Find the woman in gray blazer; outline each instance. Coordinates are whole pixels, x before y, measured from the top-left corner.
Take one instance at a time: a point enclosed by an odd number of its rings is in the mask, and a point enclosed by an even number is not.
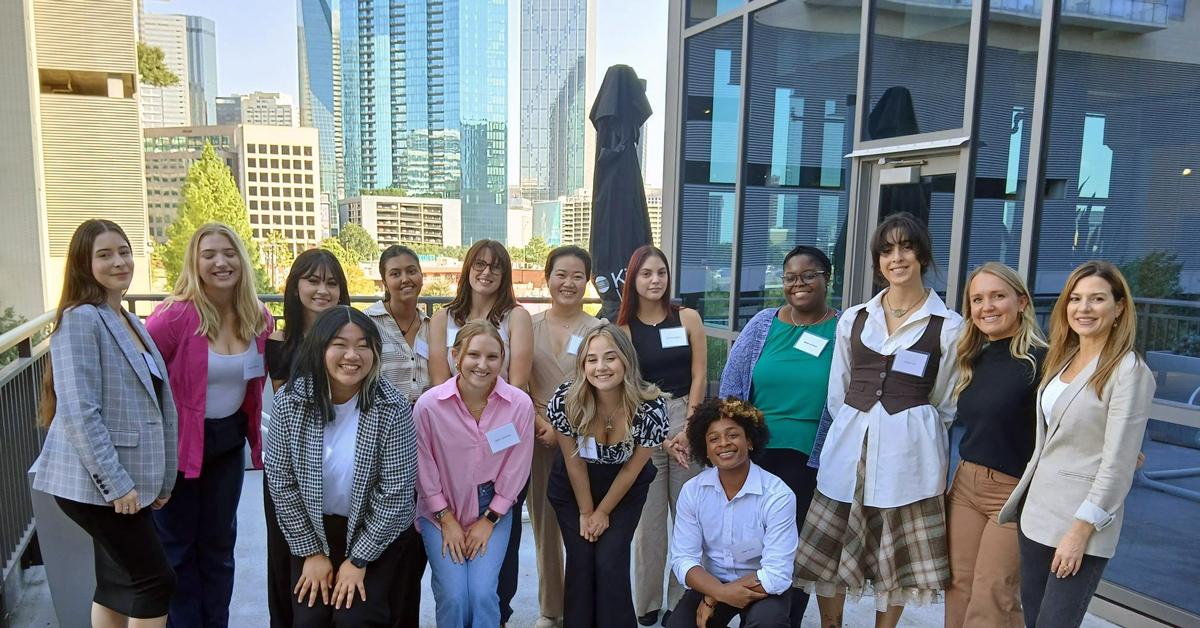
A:
[[[1116,551],[1123,517],[1123,504],[1132,482],[1156,384],[1149,369],[1133,349],[1136,323],[1127,282],[1114,265],[1103,261],[1091,261],[1076,269],[1069,277],[1051,315],[1051,339],[1039,393],[1036,449],[1019,483],[999,515],[1000,523],[1016,520],[1019,512],[1022,600],[1027,628],[1071,628],[1080,626],[1107,563]]]
[[[43,397],[38,416],[49,429],[37,463],[33,488],[54,495],[61,510],[94,538],[97,582],[90,619],[94,628],[120,627],[145,628],[164,626],[176,579],[157,534],[149,509],[160,509],[171,495],[177,472],[177,417],[162,357],[139,320],[122,308],[122,298],[135,271],[129,240],[118,224],[105,220],[88,220],[78,227],[70,242],[63,288],[50,350],[51,361],[43,381]]]

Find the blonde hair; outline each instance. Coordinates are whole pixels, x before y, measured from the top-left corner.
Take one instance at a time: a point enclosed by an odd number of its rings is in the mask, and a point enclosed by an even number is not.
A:
[[[500,347],[500,357],[503,362],[505,354],[505,347],[503,339],[497,327],[486,319],[475,319],[464,324],[456,334],[452,347],[456,361],[456,368],[461,359],[461,354],[469,347],[471,340],[477,336],[486,335],[496,340]]]
[[[632,440],[633,419],[644,402],[670,396],[661,391],[657,386],[642,379],[635,349],[629,337],[617,326],[611,323],[605,323],[584,334],[577,357],[574,378],[564,397],[565,415],[577,434],[584,435],[593,434],[603,421],[597,414],[596,392],[584,373],[588,347],[595,338],[604,337],[608,339],[625,368],[622,386],[621,406],[626,417],[625,441]]]
[[[1118,269],[1108,261],[1094,260],[1085,263],[1070,275],[1055,305],[1050,318],[1050,345],[1042,380],[1042,386],[1056,377],[1062,369],[1066,367],[1079,351],[1079,336],[1069,325],[1067,307],[1071,294],[1080,280],[1094,276],[1102,278],[1109,284],[1115,304],[1122,304],[1124,309],[1117,317],[1101,351],[1097,368],[1088,383],[1098,396],[1126,355],[1134,350],[1136,329],[1136,311],[1132,305],[1129,285]]]
[[[226,237],[236,250],[240,261],[241,268],[238,282],[234,290],[234,308],[236,315],[236,334],[243,341],[252,340],[263,332],[267,325],[262,305],[258,300],[254,279],[254,270],[245,245],[231,227],[223,223],[205,223],[195,231],[188,243],[184,256],[183,267],[173,293],[164,301],[168,304],[174,302],[191,302],[197,310],[200,321],[196,334],[212,339],[217,336],[221,327],[221,314],[206,293],[199,272],[200,241],[208,235],[220,235]]]
[[[1010,344],[1010,353],[1014,359],[1028,362],[1033,369],[1035,378],[1038,366],[1031,350],[1037,347],[1046,347],[1047,343],[1036,320],[1032,298],[1024,282],[1018,274],[1006,265],[996,262],[989,262],[973,270],[967,281],[968,293],[962,307],[963,329],[959,338],[957,364],[960,375],[959,380],[953,391],[953,399],[957,399],[972,381],[974,364],[984,347],[989,342],[987,337],[975,324],[971,314],[970,286],[976,277],[985,273],[1001,279],[1013,290],[1018,300],[1024,296],[1026,304],[1018,310],[1017,330]]]

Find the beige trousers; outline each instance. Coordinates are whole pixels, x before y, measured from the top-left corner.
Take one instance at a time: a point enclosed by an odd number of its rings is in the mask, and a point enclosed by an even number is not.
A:
[[[668,568],[669,541],[668,536],[673,521],[677,499],[685,482],[699,473],[699,465],[690,462],[690,469],[684,469],[660,447],[655,450],[651,458],[657,472],[649,488],[648,494],[634,538],[634,590],[635,610],[638,617],[659,609],[672,610],[683,596],[683,588],[674,575],[670,573],[665,606],[663,598],[664,577]],[[668,438],[672,438],[685,427],[688,404],[687,395],[667,401],[667,413],[671,423]]]
[[[535,446],[532,460],[530,482],[526,503],[529,513],[535,544],[535,550],[539,582],[539,595],[540,615],[557,619],[563,616],[564,592],[564,556],[561,532],[558,521],[547,497],[547,486],[551,468],[556,452],[556,448],[548,448],[538,442]]]

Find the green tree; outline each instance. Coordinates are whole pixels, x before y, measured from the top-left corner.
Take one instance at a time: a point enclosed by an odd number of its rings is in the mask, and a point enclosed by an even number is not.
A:
[[[365,296],[376,295],[378,291],[374,282],[367,277],[359,264],[362,258],[356,252],[348,250],[336,239],[325,239],[322,243],[321,248],[330,251],[338,260],[341,265],[346,276],[350,296]]]
[[[273,229],[264,233],[266,241],[262,245],[262,252],[269,277],[270,283],[277,289],[286,282],[286,271],[290,269],[295,259],[291,247],[285,240],[281,229]]]
[[[1135,297],[1148,298],[1174,299],[1179,297],[1183,290],[1180,280],[1183,263],[1178,261],[1176,252],[1165,250],[1153,250],[1142,256],[1119,265],[1120,270],[1130,285],[1131,291]]]
[[[456,292],[456,285],[444,278],[438,277],[425,282],[421,292],[422,296],[433,297],[440,297],[453,296]]]
[[[355,252],[363,260],[373,260],[378,259],[380,253],[378,244],[365,229],[356,223],[348,222],[342,227],[338,237],[339,242],[346,250]]]
[[[13,307],[9,306],[0,313],[0,335],[1,335],[27,322],[27,319],[23,316],[19,315]],[[17,356],[17,349],[13,348],[0,355],[0,365],[8,364]]]
[[[236,186],[229,167],[217,157],[211,145],[206,142],[201,157],[190,166],[183,185],[177,216],[167,231],[168,241],[159,250],[167,278],[167,289],[172,290],[182,270],[184,255],[189,240],[198,227],[209,222],[223,222],[236,232],[248,249],[253,266],[258,292],[263,293],[274,293],[263,267],[258,245],[252,241],[247,208]]]
[[[550,252],[550,248],[542,236],[534,236],[523,249],[524,260],[526,263],[540,265],[544,264]]]
[[[170,87],[179,84],[179,78],[165,66],[165,54],[160,48],[138,41],[137,46],[138,69],[141,83],[155,87]]]
[[[408,196],[407,192],[403,189],[398,187],[387,187],[383,188],[359,188],[359,194],[363,196],[397,196],[404,197]]]

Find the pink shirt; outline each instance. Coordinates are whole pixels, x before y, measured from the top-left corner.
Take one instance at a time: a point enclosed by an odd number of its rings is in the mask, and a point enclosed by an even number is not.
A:
[[[417,514],[439,526],[433,514],[449,507],[464,529],[476,521],[479,513],[478,485],[494,481],[495,494],[490,504],[492,510],[502,515],[508,512],[529,478],[534,442],[534,407],[528,395],[499,378],[477,425],[462,399],[457,386],[459,377],[455,377],[425,392],[416,403],[413,413],[417,434],[418,467],[417,486],[418,495]],[[490,431],[496,436],[510,424],[520,439],[516,444],[494,453],[488,437]]]
[[[177,302],[158,306],[146,321],[146,328],[161,353],[165,363],[179,419],[179,470],[184,472],[184,478],[199,478],[203,461],[205,413],[207,400],[208,338],[196,333],[200,323],[199,314],[192,302]],[[246,393],[241,409],[248,417],[247,439],[252,448],[252,460],[255,468],[262,469],[261,446],[261,431],[262,398],[266,376],[248,380]],[[266,339],[274,329],[274,319],[264,305],[263,312],[267,322],[266,329],[255,339],[257,353],[263,354]]]

